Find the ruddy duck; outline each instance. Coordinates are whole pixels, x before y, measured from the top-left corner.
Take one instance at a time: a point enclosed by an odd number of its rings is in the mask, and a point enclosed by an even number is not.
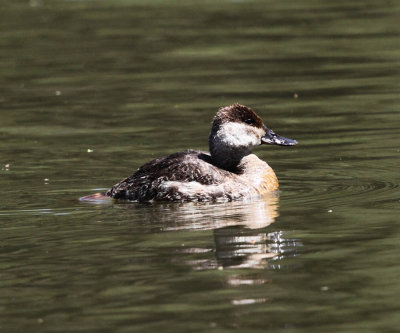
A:
[[[105,195],[112,198],[143,202],[152,201],[197,201],[234,200],[249,198],[267,193],[278,189],[278,180],[271,167],[251,152],[252,148],[264,144],[273,144],[287,146],[296,145],[297,141],[280,136],[265,126],[262,120],[252,109],[240,104],[234,104],[219,109],[213,120],[209,140],[209,147],[210,153],[200,151],[190,150],[179,152],[153,160],[142,166],[132,175],[118,183],[105,193],[88,196],[81,199],[94,199]]]

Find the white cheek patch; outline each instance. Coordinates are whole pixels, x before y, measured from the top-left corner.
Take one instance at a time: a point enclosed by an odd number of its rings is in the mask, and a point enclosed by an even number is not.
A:
[[[234,122],[223,124],[217,133],[216,136],[219,141],[224,142],[225,145],[235,147],[241,147],[246,146],[250,147],[259,145],[261,142],[261,137],[264,133],[264,130],[240,123],[235,123]]]

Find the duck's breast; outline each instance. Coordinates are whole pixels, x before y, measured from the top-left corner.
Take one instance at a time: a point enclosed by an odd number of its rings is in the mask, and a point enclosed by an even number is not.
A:
[[[240,177],[243,181],[244,180],[251,186],[260,194],[265,194],[269,192],[277,190],[279,186],[278,180],[275,173],[271,167],[264,161],[260,159],[254,154],[250,154],[244,158],[241,167],[243,171]]]

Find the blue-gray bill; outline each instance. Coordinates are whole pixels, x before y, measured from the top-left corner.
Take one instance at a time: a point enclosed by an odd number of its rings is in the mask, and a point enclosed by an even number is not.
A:
[[[273,144],[285,146],[289,146],[296,145],[298,142],[296,140],[287,138],[279,135],[274,132],[266,127],[265,126],[266,133],[261,139],[261,143],[264,144]]]

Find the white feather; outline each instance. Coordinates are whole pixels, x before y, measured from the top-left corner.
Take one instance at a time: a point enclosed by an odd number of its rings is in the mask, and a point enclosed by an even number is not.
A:
[[[265,133],[263,129],[253,127],[249,125],[242,123],[229,122],[222,125],[218,131],[215,136],[215,140],[219,141],[220,144],[233,148],[236,147],[246,147],[251,148],[255,146],[260,145],[261,141],[261,136]]]

